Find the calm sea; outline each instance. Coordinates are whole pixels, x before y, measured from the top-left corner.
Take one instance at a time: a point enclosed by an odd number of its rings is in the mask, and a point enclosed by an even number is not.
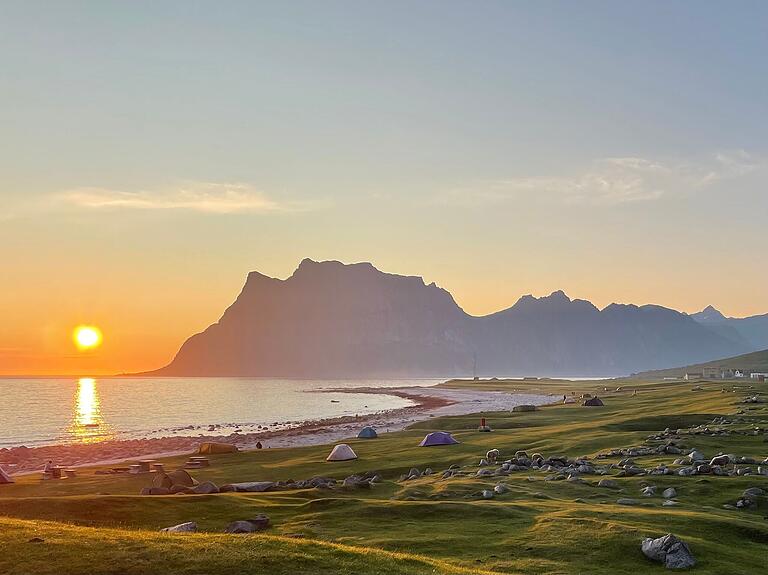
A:
[[[0,379],[0,447],[98,441],[111,438],[126,439],[205,434],[227,434],[239,429],[245,433],[263,430],[265,426],[272,430],[295,426],[305,421],[359,414],[369,414],[413,405],[412,401],[391,395],[335,392],[313,393],[325,389],[365,387],[400,387],[433,385],[442,380],[287,380],[240,378],[110,378]]]

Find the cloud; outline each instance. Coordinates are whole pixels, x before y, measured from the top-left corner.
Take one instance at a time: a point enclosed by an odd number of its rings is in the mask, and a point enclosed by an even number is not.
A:
[[[181,210],[220,214],[272,212],[297,208],[296,204],[289,205],[276,202],[255,189],[251,185],[239,183],[193,183],[173,189],[153,191],[125,191],[103,188],[77,188],[57,194],[57,199],[66,204],[82,208],[97,210]]]
[[[527,196],[534,196],[539,199],[574,204],[611,205],[655,201],[668,197],[691,195],[720,181],[741,177],[767,165],[744,151],[718,153],[705,162],[675,162],[661,161],[638,157],[609,157],[596,160],[578,173],[566,176],[541,176],[517,177],[489,182],[479,185],[451,190],[441,197],[441,203],[468,205],[501,203]]]

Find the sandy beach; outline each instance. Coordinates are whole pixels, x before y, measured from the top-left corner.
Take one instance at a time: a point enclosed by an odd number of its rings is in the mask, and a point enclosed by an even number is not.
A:
[[[401,430],[415,422],[433,417],[511,410],[515,405],[526,404],[542,405],[553,401],[553,396],[450,389],[434,387],[408,387],[404,388],[363,388],[336,390],[346,392],[395,395],[414,401],[414,406],[363,416],[351,416],[310,421],[288,429],[250,433],[217,434],[122,440],[106,440],[101,442],[33,447],[20,446],[0,449],[0,464],[11,474],[29,473],[42,469],[46,461],[51,460],[56,464],[71,467],[98,464],[117,464],[131,459],[167,456],[193,452],[202,441],[218,441],[237,444],[242,450],[256,449],[256,443],[260,441],[265,448],[279,448],[330,443],[354,436],[363,425],[371,425],[381,433]]]

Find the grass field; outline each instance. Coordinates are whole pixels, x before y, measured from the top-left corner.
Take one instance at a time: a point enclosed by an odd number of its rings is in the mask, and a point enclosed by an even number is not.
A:
[[[503,459],[521,449],[546,455],[593,456],[604,450],[641,445],[649,434],[669,428],[685,428],[745,409],[742,422],[729,429],[768,428],[768,404],[743,405],[740,400],[757,392],[745,383],[702,383],[703,391],[693,391],[690,382],[626,382],[493,381],[452,381],[444,385],[480,389],[564,394],[599,393],[607,404],[600,409],[558,404],[534,412],[486,414],[494,432],[478,433],[478,416],[428,419],[405,431],[370,440],[349,440],[360,459],[351,462],[327,463],[328,446],[268,450],[212,457],[212,467],[192,473],[196,478],[221,484],[235,481],[305,479],[318,474],[338,478],[365,471],[378,471],[386,480],[372,489],[305,490],[244,494],[141,496],[137,493],[151,481],[144,476],[103,476],[84,469],[77,478],[43,482],[31,475],[12,485],[0,487],[0,573],[134,574],[155,573],[237,574],[358,573],[578,573],[663,572],[664,568],[647,560],[639,549],[641,538],[672,532],[689,542],[697,560],[696,573],[764,573],[768,566],[768,505],[763,500],[755,510],[727,509],[747,487],[768,487],[768,477],[666,476],[617,478],[621,492],[595,487],[600,476],[585,476],[586,484],[546,480],[543,472],[516,472],[506,477],[441,479],[439,474],[401,483],[398,477],[412,467],[442,471],[454,463],[473,471],[487,449],[500,448]],[[687,447],[699,449],[709,456],[721,451],[763,460],[768,454],[765,434],[724,436],[683,436]],[[221,535],[226,523],[260,514],[270,515],[273,526],[262,535]],[[432,448],[416,447],[426,430],[450,430],[462,444]],[[678,489],[679,507],[661,507],[662,497],[639,497],[642,483]],[[192,535],[160,534],[159,528],[195,520],[202,532]],[[505,482],[511,491],[491,500],[481,499],[480,490]],[[641,467],[672,461],[673,455],[638,457]],[[638,506],[617,505],[619,496],[638,499]],[[167,469],[184,462],[178,458],[165,461]],[[625,390],[605,392],[605,385]]]

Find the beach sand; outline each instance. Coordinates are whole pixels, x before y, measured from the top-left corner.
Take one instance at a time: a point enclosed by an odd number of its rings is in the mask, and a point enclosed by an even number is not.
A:
[[[0,449],[0,465],[11,474],[17,475],[41,470],[49,459],[55,464],[70,467],[99,464],[117,464],[138,458],[155,458],[194,452],[200,443],[206,441],[217,441],[236,444],[242,450],[255,449],[258,441],[266,448],[276,448],[323,444],[354,437],[362,426],[371,425],[381,433],[401,430],[413,423],[433,417],[511,410],[515,405],[527,404],[542,405],[553,402],[555,397],[543,395],[513,394],[500,392],[448,389],[437,387],[408,387],[404,388],[361,388],[323,391],[395,395],[414,401],[414,406],[363,416],[350,416],[306,422],[292,428],[251,433],[235,433],[227,435],[203,435],[121,440],[107,440],[93,443],[40,446],[31,448],[24,446]]]

